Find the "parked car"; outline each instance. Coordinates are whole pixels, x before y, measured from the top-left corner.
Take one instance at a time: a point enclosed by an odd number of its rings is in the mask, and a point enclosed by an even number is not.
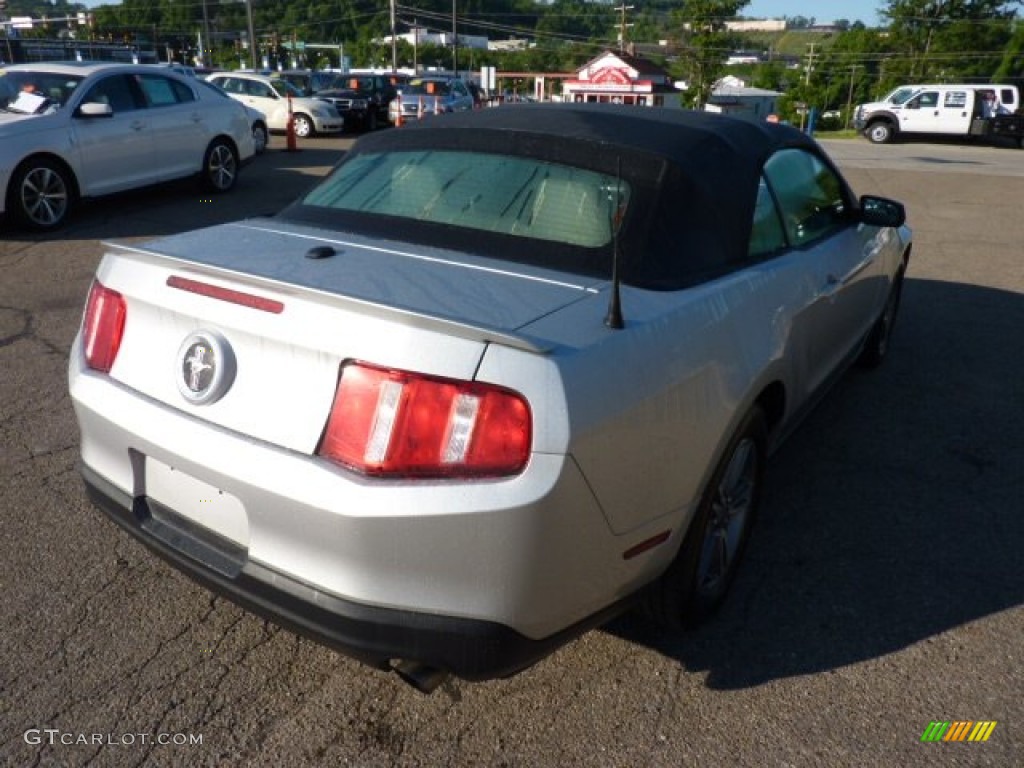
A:
[[[475,680],[516,673],[612,615],[638,603],[669,626],[698,622],[723,602],[756,517],[768,455],[849,362],[877,365],[887,354],[912,244],[901,204],[878,196],[856,196],[815,141],[791,127],[695,112],[565,104],[477,110],[364,136],[320,183],[279,214],[106,250],[70,356],[70,394],[81,431],[81,467],[91,499],[120,525],[183,571],[250,609],[429,690],[448,673]]]
[[[265,113],[270,131],[283,132],[287,130],[290,97],[295,133],[300,138],[321,134],[337,133],[343,129],[343,121],[332,105],[318,99],[303,97],[294,86],[281,79],[254,73],[232,72],[219,72],[206,78],[234,98]]]
[[[226,192],[234,186],[240,167],[254,155],[250,120],[239,104],[188,77],[143,65],[68,62],[13,65],[0,69],[0,213],[8,213],[24,226],[47,231],[63,225],[77,200],[189,176],[199,176],[210,191]]]
[[[397,97],[398,92],[388,75],[374,74],[352,74],[337,77],[329,88],[319,91],[317,97],[334,105],[344,120],[347,128],[371,131],[388,122],[388,112],[391,101]]]
[[[399,111],[404,121],[428,115],[471,110],[474,106],[474,99],[465,82],[460,79],[447,77],[425,77],[412,79],[398,87],[399,95],[389,104],[389,119],[391,123],[397,122]]]
[[[248,105],[243,105],[250,120],[255,154],[262,154],[267,148],[269,141],[269,129],[266,118],[263,112]]]
[[[321,91],[330,88],[339,73],[329,71],[305,69],[287,69],[278,72],[276,76],[292,84],[302,96],[310,97],[316,95]]]
[[[250,122],[255,155],[262,154],[266,149],[269,143],[269,129],[266,116],[262,111],[243,103],[242,105]],[[207,88],[216,92],[222,97],[234,101],[226,92],[214,83],[203,79],[198,79],[200,87]]]

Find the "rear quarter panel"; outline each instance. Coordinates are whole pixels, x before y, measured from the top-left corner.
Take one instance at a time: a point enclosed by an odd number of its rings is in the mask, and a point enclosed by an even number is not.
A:
[[[489,349],[481,367],[480,378],[499,377],[545,404],[544,414],[558,413],[569,441],[565,448],[579,465],[616,534],[626,534],[663,517],[672,528],[684,527],[733,429],[762,388],[777,378],[793,389],[801,374],[795,350],[803,343],[793,332],[796,317],[812,298],[812,285],[801,275],[798,261],[766,263],[741,273],[683,291],[658,293],[625,287],[622,297],[627,328],[614,332],[603,326],[607,294],[579,303],[532,325],[527,331],[562,342],[551,357],[559,387],[541,378],[516,382],[499,348]],[[554,393],[564,398],[564,415],[553,403]]]

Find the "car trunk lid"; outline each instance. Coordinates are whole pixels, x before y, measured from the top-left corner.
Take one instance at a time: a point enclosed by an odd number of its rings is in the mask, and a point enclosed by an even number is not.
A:
[[[497,343],[543,353],[551,343],[524,335],[516,330],[596,292],[595,288],[534,271],[514,272],[456,253],[326,236],[323,232],[259,221],[220,226],[136,246],[112,244],[97,273],[100,282],[125,296],[127,313],[124,336],[110,375],[127,387],[225,428],[307,454],[315,450],[331,407],[341,362],[352,359],[439,376],[472,380],[488,343]],[[216,335],[234,358],[233,374],[221,398],[197,403],[183,394],[182,382],[191,369],[189,345],[197,333]]]

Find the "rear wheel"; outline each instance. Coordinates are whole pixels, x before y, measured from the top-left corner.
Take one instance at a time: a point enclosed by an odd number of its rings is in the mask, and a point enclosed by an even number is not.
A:
[[[227,192],[233,187],[237,179],[238,171],[238,161],[233,147],[225,139],[215,139],[207,148],[204,159],[202,177],[202,182],[207,189],[214,192]]]
[[[889,143],[894,138],[894,130],[891,124],[885,121],[879,121],[871,124],[867,129],[866,135],[870,142],[877,144],[882,144]]]
[[[72,184],[66,170],[59,164],[47,158],[30,158],[15,173],[9,191],[8,206],[15,218],[28,228],[39,231],[53,230],[64,224],[70,211],[72,198]]]
[[[869,334],[868,338],[858,360],[861,366],[867,368],[876,368],[886,359],[890,347],[891,337],[897,316],[901,298],[904,273],[905,269],[901,268],[895,277],[882,312]]]
[[[723,602],[741,561],[757,511],[767,454],[767,424],[763,411],[755,406],[739,425],[711,479],[677,556],[668,569],[650,589],[646,606],[649,614],[660,623],[673,628],[696,626],[713,613]]]

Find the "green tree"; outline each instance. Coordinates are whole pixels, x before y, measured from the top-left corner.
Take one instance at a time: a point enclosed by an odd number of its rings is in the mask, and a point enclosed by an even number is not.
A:
[[[689,91],[683,98],[691,107],[700,108],[706,103],[714,83],[724,68],[727,55],[739,42],[739,38],[726,30],[726,21],[736,18],[739,11],[748,4],[749,0],[687,0],[681,9],[674,12],[673,16],[678,27],[682,50],[681,72],[690,85]]]
[[[1001,51],[1011,39],[1013,21],[1019,1],[995,0],[891,0],[882,15],[890,20],[889,33],[899,57],[893,63],[892,72],[902,74],[908,81],[950,80],[989,75],[998,65]]]
[[[1009,79],[1024,79],[1024,23],[1019,22],[1015,24],[1011,39],[1007,43],[1004,49],[1002,59],[993,76],[993,81],[1005,81]]]

